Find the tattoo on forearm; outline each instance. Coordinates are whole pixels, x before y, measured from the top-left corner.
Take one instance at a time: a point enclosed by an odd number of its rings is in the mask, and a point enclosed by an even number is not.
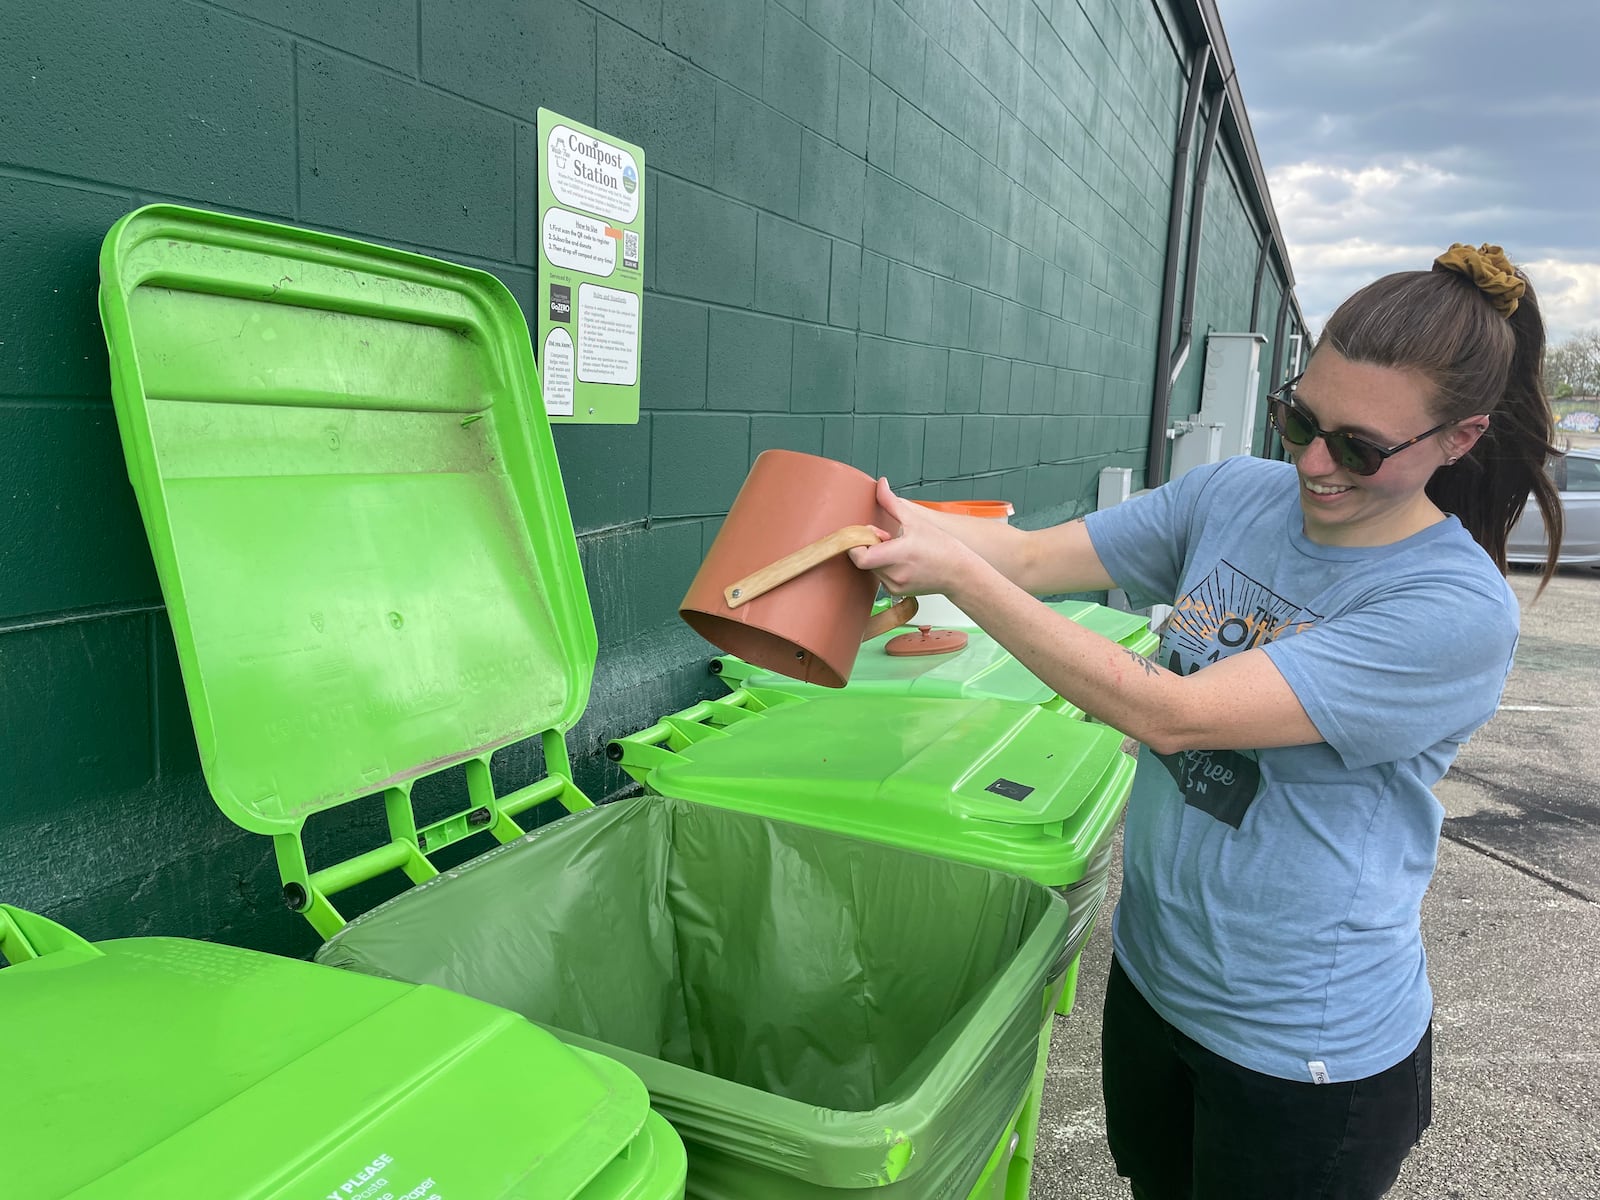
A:
[[[1148,658],[1131,649],[1125,648],[1124,652],[1136,663],[1142,668],[1147,676],[1159,675],[1160,667]]]

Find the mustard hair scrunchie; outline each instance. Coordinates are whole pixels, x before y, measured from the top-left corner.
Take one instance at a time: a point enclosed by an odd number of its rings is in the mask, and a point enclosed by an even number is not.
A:
[[[1476,249],[1461,243],[1454,243],[1446,252],[1435,259],[1432,269],[1459,273],[1473,282],[1503,316],[1511,317],[1526,289],[1526,284],[1500,246],[1485,243]]]

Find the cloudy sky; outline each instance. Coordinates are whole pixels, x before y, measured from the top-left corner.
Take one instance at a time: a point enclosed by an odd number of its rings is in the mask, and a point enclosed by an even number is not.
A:
[[[1289,251],[1301,306],[1314,330],[1349,292],[1387,271],[1424,267],[1452,242],[1500,242],[1538,288],[1551,341],[1600,326],[1600,5],[1593,0],[1363,0],[1313,4],[1266,0],[1217,0],[1241,89]]]

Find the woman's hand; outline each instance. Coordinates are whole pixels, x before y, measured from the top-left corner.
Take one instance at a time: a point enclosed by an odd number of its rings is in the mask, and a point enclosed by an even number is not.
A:
[[[856,567],[873,572],[891,595],[899,596],[941,593],[954,596],[978,570],[988,569],[984,560],[964,543],[940,527],[927,510],[895,495],[884,477],[877,484],[878,505],[901,527],[898,536],[873,526],[880,539],[879,545],[850,549],[849,555]]]

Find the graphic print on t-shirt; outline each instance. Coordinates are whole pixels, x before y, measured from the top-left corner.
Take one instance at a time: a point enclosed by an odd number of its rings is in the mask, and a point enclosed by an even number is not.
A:
[[[1306,629],[1320,620],[1322,616],[1274,592],[1221,559],[1213,572],[1178,598],[1159,651],[1168,669],[1184,676],[1220,659]],[[1247,811],[1260,789],[1261,777],[1257,752],[1232,750],[1190,750],[1158,756],[1173,777],[1186,803],[1238,829]]]

